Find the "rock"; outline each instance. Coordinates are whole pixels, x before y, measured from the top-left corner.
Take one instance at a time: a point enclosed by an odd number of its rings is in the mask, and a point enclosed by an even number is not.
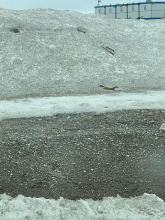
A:
[[[161,131],[165,131],[165,123],[163,123],[160,128],[159,130]]]

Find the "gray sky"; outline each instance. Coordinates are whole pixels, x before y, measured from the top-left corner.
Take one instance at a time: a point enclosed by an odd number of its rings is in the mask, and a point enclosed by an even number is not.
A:
[[[16,9],[17,10],[23,9],[38,8],[48,8],[60,10],[67,10],[65,9],[77,11],[84,13],[94,13],[94,6],[96,6],[98,2],[98,0],[0,0],[0,8]],[[104,4],[105,5],[120,3],[126,3],[133,2],[133,0],[125,0],[127,1],[121,0],[102,0],[100,5]],[[141,0],[141,2],[145,1],[146,0]],[[137,2],[139,1],[134,1]]]

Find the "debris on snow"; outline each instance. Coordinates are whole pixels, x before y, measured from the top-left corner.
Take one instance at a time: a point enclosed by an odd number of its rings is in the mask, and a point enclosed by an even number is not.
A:
[[[10,31],[15,33],[19,33],[20,32],[18,28],[10,28]]]
[[[86,33],[87,31],[87,29],[83,27],[79,27],[76,29],[80,32]]]
[[[114,50],[111,48],[107,46],[103,47],[105,46],[100,46],[109,52],[113,55],[114,55]]]

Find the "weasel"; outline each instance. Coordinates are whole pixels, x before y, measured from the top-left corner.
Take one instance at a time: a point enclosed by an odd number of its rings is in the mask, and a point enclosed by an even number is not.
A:
[[[113,92],[116,88],[120,88],[116,86],[111,88],[103,86],[103,85],[98,86],[101,87],[105,90],[113,90]]]

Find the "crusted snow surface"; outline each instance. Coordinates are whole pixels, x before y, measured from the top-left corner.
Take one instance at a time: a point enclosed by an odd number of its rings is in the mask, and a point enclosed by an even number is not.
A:
[[[47,9],[38,9],[17,11],[0,9],[0,47],[1,51],[0,58],[0,99],[12,98],[54,96],[65,95],[88,94],[99,93],[103,91],[99,87],[100,84],[111,87],[117,86],[123,91],[137,91],[155,89],[165,89],[164,59],[165,55],[164,32],[165,19],[152,21],[124,19],[115,20],[103,15],[82,14],[77,12],[69,11],[62,11]],[[101,47],[111,47],[115,52],[114,56]],[[86,34],[77,30],[79,28],[86,30]],[[14,33],[13,29],[18,29],[18,33]]]
[[[15,198],[2,194],[4,195],[0,195],[0,215],[3,220],[38,220],[36,219],[45,220],[63,219],[72,220],[79,220],[77,219],[86,220],[125,220],[165,220],[165,203],[161,199],[154,195],[143,194],[143,196],[132,198],[126,199],[119,196],[115,198],[111,197],[106,197],[102,200],[94,201],[90,199],[86,200],[80,200],[74,201],[65,199],[61,197],[57,200],[48,199],[40,198],[35,198],[25,197],[20,195]]]

